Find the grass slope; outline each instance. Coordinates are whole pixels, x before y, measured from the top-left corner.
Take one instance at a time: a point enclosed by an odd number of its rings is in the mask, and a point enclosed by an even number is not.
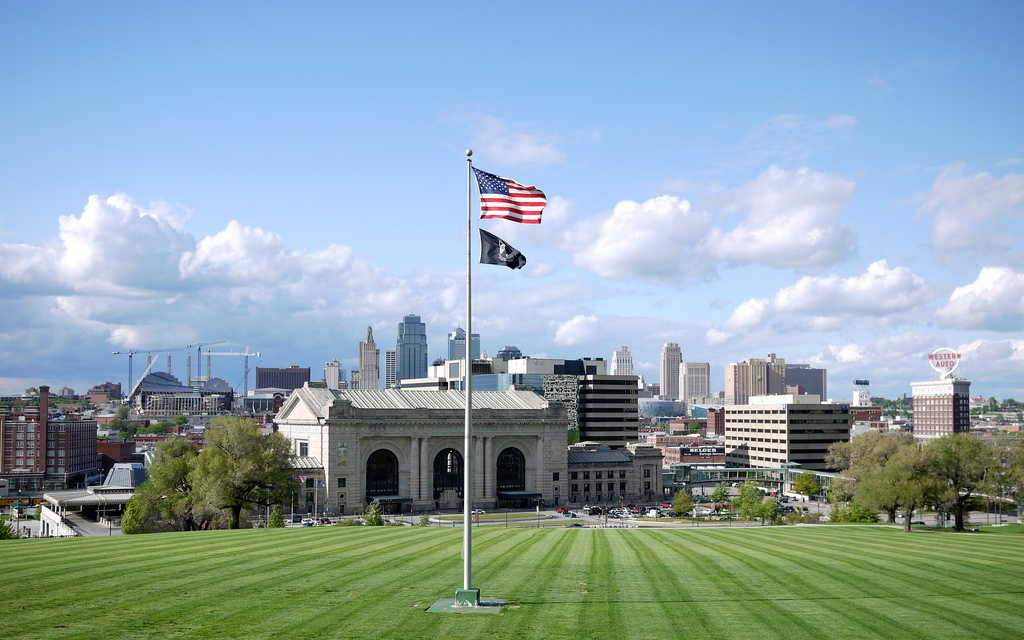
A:
[[[1024,628],[1024,537],[903,533],[880,527],[826,527],[681,530],[474,528],[474,583],[485,597],[506,598],[509,606],[499,615],[429,614],[423,611],[439,597],[452,597],[462,581],[461,529],[380,527],[222,531],[65,540],[0,541],[6,564],[0,590],[4,613],[0,631],[2,638],[168,638],[183,637],[280,638],[889,638],[1017,638]]]

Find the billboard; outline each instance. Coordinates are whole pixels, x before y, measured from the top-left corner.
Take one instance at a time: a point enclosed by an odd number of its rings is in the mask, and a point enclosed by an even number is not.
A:
[[[959,366],[962,355],[951,348],[938,348],[928,356],[930,365],[934,371],[947,376],[951,375]]]

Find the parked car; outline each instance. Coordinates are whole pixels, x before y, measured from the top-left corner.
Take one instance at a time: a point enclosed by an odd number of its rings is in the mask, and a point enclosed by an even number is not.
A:
[[[295,514],[291,516],[291,522],[294,523],[301,523],[302,521],[302,516],[300,515]]]
[[[320,520],[320,524],[325,525],[331,525],[332,521],[328,518],[325,517]]]
[[[314,522],[313,519],[309,518],[303,518],[301,522],[303,527],[310,527],[314,526]]]
[[[560,507],[556,509],[556,512],[560,514],[565,514],[567,513],[567,509]]]
[[[476,509],[472,511],[472,515],[477,515],[477,516],[486,514],[486,511],[481,509]]]

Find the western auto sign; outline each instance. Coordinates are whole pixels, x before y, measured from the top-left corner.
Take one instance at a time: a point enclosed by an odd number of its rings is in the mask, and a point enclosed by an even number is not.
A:
[[[939,348],[929,355],[929,363],[934,371],[947,375],[952,374],[959,366],[962,355],[951,348]]]

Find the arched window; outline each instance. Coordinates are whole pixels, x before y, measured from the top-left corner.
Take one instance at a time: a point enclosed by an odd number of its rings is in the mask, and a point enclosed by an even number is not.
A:
[[[459,452],[451,448],[447,448],[438,453],[434,458],[433,471],[433,486],[434,498],[436,501],[445,490],[455,490],[460,498],[464,487],[463,464],[463,459]]]
[[[523,454],[519,449],[512,447],[502,451],[498,457],[496,478],[497,482],[497,491],[525,491],[526,487],[525,482],[526,471],[525,458]]]
[[[399,467],[397,457],[391,451],[384,449],[378,449],[368,458],[366,469],[366,494],[369,499],[376,496],[397,495],[399,482]]]

